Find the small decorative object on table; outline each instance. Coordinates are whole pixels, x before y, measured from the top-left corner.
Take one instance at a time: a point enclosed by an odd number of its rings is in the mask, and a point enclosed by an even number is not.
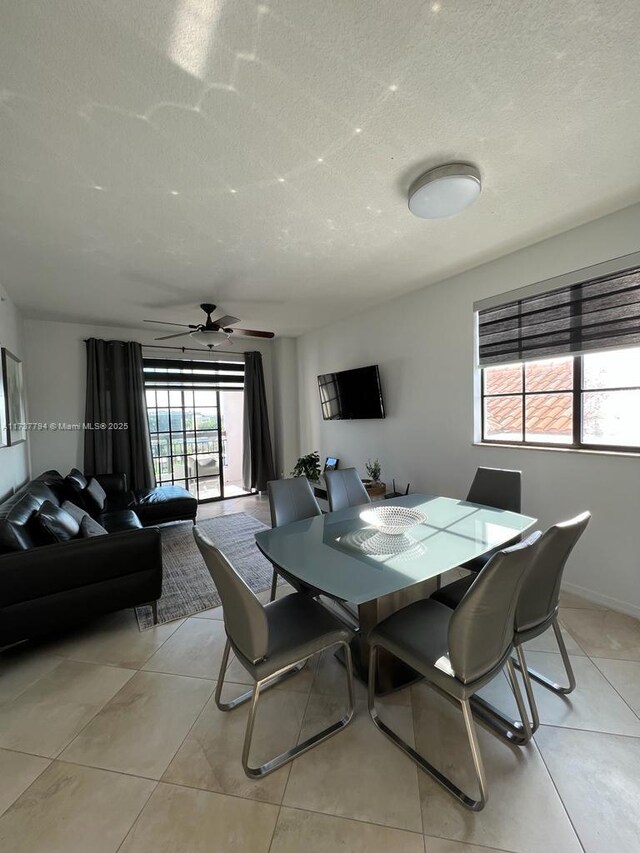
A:
[[[299,458],[290,475],[294,477],[305,477],[311,481],[317,481],[321,473],[319,453],[316,451]]]
[[[380,533],[396,536],[405,534],[410,528],[426,521],[426,515],[420,511],[413,508],[393,505],[381,505],[365,510],[360,514],[360,518],[368,524],[378,529]]]
[[[362,480],[370,497],[375,498],[383,497],[386,491],[386,484],[380,481],[381,467],[379,460],[377,458],[373,460],[368,459],[365,466],[369,479]]]

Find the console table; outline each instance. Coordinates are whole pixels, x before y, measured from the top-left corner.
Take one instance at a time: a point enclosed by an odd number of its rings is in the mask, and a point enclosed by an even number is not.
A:
[[[319,479],[314,481],[310,480],[310,485],[312,486],[315,497],[324,500],[328,499],[327,491],[324,476],[321,474]],[[370,494],[371,500],[379,500],[385,497],[393,497],[397,496],[397,493],[383,493],[379,494]]]

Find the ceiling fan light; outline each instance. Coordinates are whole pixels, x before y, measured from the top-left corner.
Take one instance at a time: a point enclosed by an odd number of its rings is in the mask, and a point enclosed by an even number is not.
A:
[[[474,167],[467,164],[456,163],[442,166],[424,173],[410,186],[408,203],[410,211],[418,217],[428,219],[444,218],[457,214],[474,202],[481,192],[481,180],[479,171]]]
[[[197,330],[190,333],[191,339],[196,343],[206,347],[216,347],[228,342],[230,337],[230,334],[221,330]]]

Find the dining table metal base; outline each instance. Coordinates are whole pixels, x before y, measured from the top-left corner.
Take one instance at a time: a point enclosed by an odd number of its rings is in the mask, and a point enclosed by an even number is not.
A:
[[[384,619],[413,602],[427,598],[436,588],[436,579],[434,578],[411,586],[392,594],[358,605],[358,616],[359,628],[351,642],[351,646],[354,674],[366,686],[369,680],[369,657],[370,647],[367,639],[370,632]],[[383,695],[395,692],[421,680],[422,676],[416,671],[384,649],[380,649],[378,655],[376,679],[376,695]],[[337,650],[336,656],[342,663],[341,651]]]
[[[376,681],[376,696],[382,696],[387,695],[406,688],[412,684],[419,682],[424,677],[399,660],[389,656],[389,660],[378,662],[378,675]],[[357,635],[350,644],[352,655],[353,671],[354,677],[364,685],[368,687],[369,677],[369,671],[364,659],[363,647],[360,639]],[[347,666],[343,649],[339,649],[333,654],[342,665]]]

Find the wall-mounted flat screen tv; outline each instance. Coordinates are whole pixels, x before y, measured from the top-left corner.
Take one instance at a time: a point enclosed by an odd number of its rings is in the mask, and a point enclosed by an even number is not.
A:
[[[318,376],[318,381],[323,420],[379,419],[385,417],[384,407],[378,365],[371,365],[361,368],[326,374]]]

